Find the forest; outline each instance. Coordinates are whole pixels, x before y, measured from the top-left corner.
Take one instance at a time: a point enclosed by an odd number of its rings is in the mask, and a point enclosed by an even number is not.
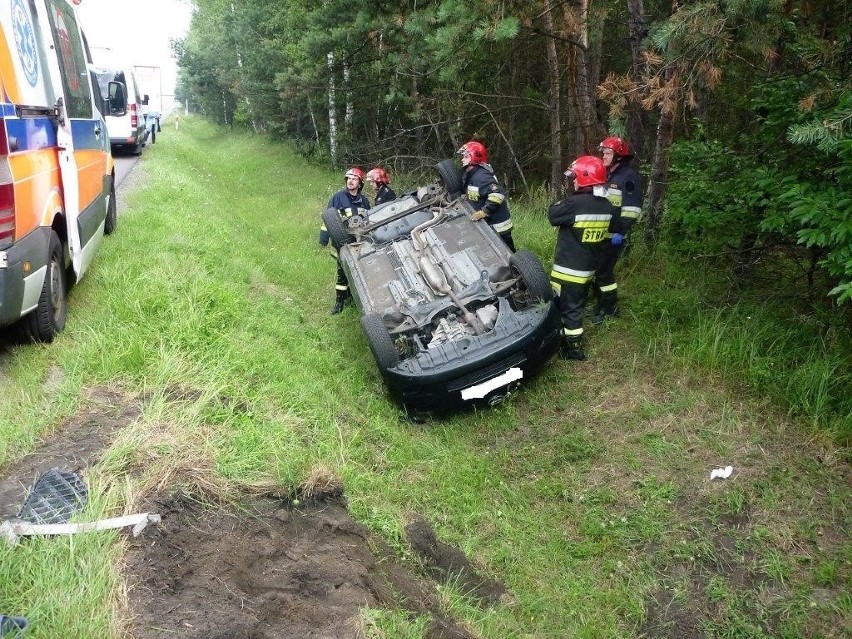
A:
[[[609,134],[626,138],[645,183],[644,217],[634,240],[725,274],[739,294],[749,289],[810,309],[816,307],[848,327],[852,290],[852,3],[823,0],[632,0],[594,3],[589,0],[384,0],[355,4],[341,1],[193,0],[195,12],[187,37],[172,44],[179,64],[178,99],[191,110],[225,126],[246,128],[292,144],[311,161],[335,167],[384,165],[398,175],[420,175],[471,138],[487,145],[490,161],[514,199],[544,191],[555,197],[560,192],[562,171],[576,156],[597,152],[598,142]]]

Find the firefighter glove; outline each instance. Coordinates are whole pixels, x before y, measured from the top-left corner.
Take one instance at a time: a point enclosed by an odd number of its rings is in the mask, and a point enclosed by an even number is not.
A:
[[[624,240],[624,235],[620,233],[614,233],[611,239],[611,243],[615,246],[621,246]]]
[[[478,221],[485,218],[486,217],[486,213],[485,212],[481,210],[476,210],[470,217],[471,221]]]

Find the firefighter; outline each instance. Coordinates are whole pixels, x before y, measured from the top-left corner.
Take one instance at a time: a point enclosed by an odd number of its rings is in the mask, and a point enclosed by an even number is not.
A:
[[[391,180],[389,174],[384,168],[376,167],[367,172],[365,179],[366,182],[375,193],[374,205],[377,205],[394,200],[398,197],[389,185]]]
[[[601,261],[596,277],[594,287],[596,302],[593,322],[598,325],[608,317],[613,317],[619,315],[617,285],[614,271],[616,263],[625,247],[631,229],[641,215],[643,192],[642,178],[629,164],[633,157],[626,142],[618,137],[611,136],[606,138],[600,143],[599,148],[603,162],[607,170],[607,184],[610,201],[620,210],[620,215],[614,218],[601,251]]]
[[[365,213],[370,207],[369,199],[362,192],[365,176],[363,171],[357,167],[350,167],[345,174],[345,188],[335,193],[328,202],[327,209],[336,209],[343,218],[348,218],[353,215]],[[337,277],[335,286],[336,294],[336,300],[330,314],[335,315],[342,311],[346,302],[350,297],[350,293],[348,280],[338,259],[337,264]],[[324,247],[329,245],[330,236],[324,222],[320,228],[319,244]]]
[[[488,163],[487,151],[484,145],[476,141],[468,141],[456,152],[461,155],[462,171],[462,187],[475,210],[470,219],[476,221],[483,219],[497,232],[512,252],[516,251],[512,237],[513,225],[504,188],[497,182],[492,168]]]
[[[562,335],[560,349],[560,358],[584,361],[582,316],[589,287],[594,277],[599,264],[601,248],[613,217],[617,210],[606,196],[606,169],[601,159],[593,156],[581,156],[574,161],[565,173],[566,180],[573,185],[573,194],[551,205],[548,212],[549,222],[558,228],[553,267],[550,276],[554,290],[556,303],[562,317]]]

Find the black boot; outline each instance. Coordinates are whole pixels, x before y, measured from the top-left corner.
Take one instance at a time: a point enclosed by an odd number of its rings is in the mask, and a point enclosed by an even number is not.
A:
[[[587,358],[582,347],[582,338],[576,337],[563,337],[560,345],[559,358],[565,360],[583,361]]]
[[[334,306],[330,312],[331,315],[335,315],[341,313],[347,300],[349,297],[349,291],[342,291],[338,290],[337,292],[336,301]]]
[[[593,324],[598,325],[602,323],[606,320],[610,318],[614,318],[619,316],[619,311],[618,307],[614,307],[610,309],[605,309],[599,307],[595,309],[594,314],[592,320]]]
[[[608,318],[618,317],[619,313],[617,304],[618,300],[617,290],[610,290],[612,291],[599,292],[592,322],[597,325],[602,323]]]

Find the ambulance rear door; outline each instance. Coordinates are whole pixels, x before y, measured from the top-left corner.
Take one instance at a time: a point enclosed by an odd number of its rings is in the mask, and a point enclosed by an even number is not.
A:
[[[80,127],[74,123],[81,120],[95,122],[87,67],[80,29],[73,9],[66,0],[45,0],[37,2],[40,26],[49,32],[41,34],[46,42],[52,42],[54,55],[47,55],[47,64],[54,95],[60,96],[55,105],[58,116],[57,140],[59,149],[59,160],[69,246],[74,271],[79,279],[88,264],[84,261],[79,220],[81,210],[80,183],[80,173],[75,154],[75,139],[80,137]]]

